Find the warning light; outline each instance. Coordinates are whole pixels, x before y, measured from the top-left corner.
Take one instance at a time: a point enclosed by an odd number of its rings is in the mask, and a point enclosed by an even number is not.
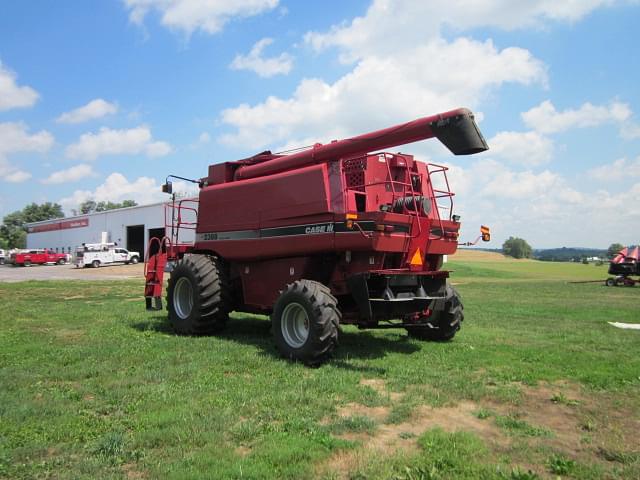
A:
[[[420,266],[423,264],[421,252],[419,248],[418,248],[412,257],[410,263],[410,265],[416,266]]]

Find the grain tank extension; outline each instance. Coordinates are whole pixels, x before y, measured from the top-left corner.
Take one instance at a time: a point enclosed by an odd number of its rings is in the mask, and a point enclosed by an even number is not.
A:
[[[166,294],[169,319],[176,331],[185,334],[208,334],[223,328],[231,311],[270,314],[276,345],[283,356],[312,365],[322,363],[336,349],[340,324],[354,324],[361,328],[404,328],[413,337],[426,340],[449,340],[455,335],[463,318],[463,305],[455,289],[446,283],[450,272],[441,269],[444,255],[456,253],[461,219],[453,211],[453,192],[449,190],[445,167],[414,160],[411,154],[383,152],[388,148],[435,137],[456,155],[475,154],[488,148],[469,110],[461,108],[352,138],[321,144],[287,155],[267,151],[242,160],[210,165],[207,176],[199,180],[200,188],[196,221],[184,222],[186,201],[174,203],[172,235],[159,242],[147,263],[145,295],[148,309],[161,309],[163,271],[171,271]],[[190,245],[178,243],[179,230],[194,227],[196,240]],[[483,231],[483,240],[489,240],[488,229]],[[169,182],[163,189],[170,192]]]

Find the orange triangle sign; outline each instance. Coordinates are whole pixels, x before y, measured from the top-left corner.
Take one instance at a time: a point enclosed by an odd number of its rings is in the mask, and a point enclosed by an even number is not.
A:
[[[419,266],[421,266],[423,263],[420,249],[418,248],[412,257],[410,263],[410,265]]]

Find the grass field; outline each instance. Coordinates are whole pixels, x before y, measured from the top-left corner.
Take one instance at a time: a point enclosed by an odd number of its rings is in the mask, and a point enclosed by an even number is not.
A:
[[[144,312],[141,281],[77,282],[32,282],[0,285],[0,478],[288,478],[419,479],[482,478],[511,479],[552,478],[640,478],[640,332],[613,328],[606,321],[640,322],[640,288],[607,288],[599,284],[569,284],[568,280],[605,279],[606,267],[507,260],[492,254],[463,252],[446,265],[465,302],[465,323],[451,343],[424,343],[408,339],[404,331],[360,331],[346,326],[335,359],[320,368],[311,369],[279,359],[271,339],[267,318],[237,314],[219,337],[194,338],[173,336],[162,314]]]

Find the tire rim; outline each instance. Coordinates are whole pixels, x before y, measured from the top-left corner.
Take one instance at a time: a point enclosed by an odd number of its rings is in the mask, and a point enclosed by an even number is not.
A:
[[[189,317],[193,308],[193,289],[191,283],[187,277],[180,277],[176,283],[173,295],[173,301],[175,312],[181,319],[185,319]]]
[[[303,346],[307,340],[309,335],[309,318],[305,308],[298,303],[292,302],[287,305],[282,313],[281,328],[282,334],[288,345],[294,348],[299,348]]]

